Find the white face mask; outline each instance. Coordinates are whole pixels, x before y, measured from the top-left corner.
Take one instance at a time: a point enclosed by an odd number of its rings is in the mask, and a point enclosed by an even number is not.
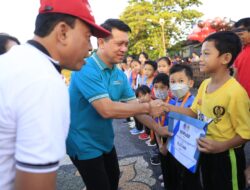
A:
[[[166,99],[168,96],[168,91],[166,90],[155,90],[155,96],[157,99],[166,100]]]
[[[170,88],[172,93],[173,93],[173,95],[179,99],[185,96],[189,90],[189,86],[187,84],[181,83],[177,83],[173,84],[170,84]]]

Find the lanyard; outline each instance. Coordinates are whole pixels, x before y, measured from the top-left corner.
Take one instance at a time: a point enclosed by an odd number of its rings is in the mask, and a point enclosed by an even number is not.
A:
[[[159,127],[162,126],[163,128],[165,120],[166,116],[167,115],[162,115],[164,116],[158,117],[158,121]],[[170,98],[169,95],[165,101],[165,103],[168,103],[170,100]]]
[[[160,117],[158,117],[158,122],[159,126],[164,126],[164,123],[166,116],[164,115]],[[182,103],[180,107],[184,107],[184,106],[191,94],[192,93],[188,92],[183,99]],[[167,99],[166,98],[165,102],[168,103],[170,99],[168,96]]]
[[[180,107],[184,107],[184,106],[191,94],[192,93],[188,92],[183,99],[182,103]],[[178,101],[178,100],[177,99],[177,101]]]
[[[50,55],[46,48],[41,44],[38,42],[34,40],[30,40],[26,42],[28,43],[36,48],[42,52],[50,57]],[[58,72],[61,73],[61,69],[60,65],[55,64],[54,62],[50,60],[50,61]]]

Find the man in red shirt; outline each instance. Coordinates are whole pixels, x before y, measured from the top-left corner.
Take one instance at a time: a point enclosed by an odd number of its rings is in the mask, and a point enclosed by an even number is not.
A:
[[[250,97],[250,73],[249,75],[250,69],[250,16],[249,18],[245,18],[241,19],[235,23],[234,28],[235,26],[234,31],[240,38],[242,42],[243,46],[241,53],[240,53],[235,61],[234,65],[236,73],[235,75],[240,84],[245,88],[247,92],[249,97]],[[248,188],[249,186],[250,188],[250,164],[245,171],[245,175]]]
[[[238,56],[236,60],[234,65],[236,73],[235,75],[240,84],[245,88],[247,92],[249,97],[250,97],[250,73],[249,75],[250,69],[250,16],[249,18],[245,18],[241,19],[235,23],[234,28],[235,26],[234,31],[240,38],[242,42],[243,46],[243,48],[241,52]]]

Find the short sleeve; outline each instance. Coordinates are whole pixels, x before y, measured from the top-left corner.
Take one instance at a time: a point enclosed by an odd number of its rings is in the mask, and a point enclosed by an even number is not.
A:
[[[250,139],[250,104],[248,96],[246,92],[242,90],[238,91],[238,93],[235,93],[235,96],[231,98],[228,109],[228,111],[230,115],[231,122],[233,126],[235,129],[236,133],[244,139]]]
[[[49,78],[49,77],[34,81],[26,86],[22,91],[18,93],[18,96],[14,102],[16,107],[15,114],[16,112],[17,127],[15,151],[16,164],[16,168],[22,171],[36,173],[40,173],[56,171],[59,166],[59,161],[64,157],[66,148],[65,147],[65,141],[67,136],[69,125],[69,98],[67,88],[64,83],[64,82],[59,79]]]
[[[72,83],[74,83],[78,86],[77,87],[81,93],[84,97],[84,98],[88,100],[89,102],[90,103],[96,100],[103,98],[109,98],[109,94],[107,89],[102,78],[101,73],[98,72],[93,68],[87,65],[85,69],[84,67],[80,72],[75,72],[72,76]]]
[[[194,113],[198,114],[198,109],[201,103],[201,101],[200,103],[202,96],[203,91],[204,93],[204,88],[206,88],[207,80],[203,81],[198,90],[198,92],[195,98],[194,99],[194,100],[190,108],[191,108],[191,109]]]
[[[128,80],[126,80],[125,75],[126,74],[122,73],[124,76],[123,75],[124,87],[122,97],[120,101],[124,101],[125,102],[136,99],[136,98],[135,94],[133,90],[129,84]]]

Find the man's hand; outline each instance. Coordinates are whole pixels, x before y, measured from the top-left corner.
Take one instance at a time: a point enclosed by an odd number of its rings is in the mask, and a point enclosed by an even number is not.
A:
[[[163,105],[163,110],[166,112],[170,112],[170,110],[171,112],[170,107],[172,105],[165,103]]]
[[[163,114],[164,112],[164,108],[163,110],[164,106],[163,108],[164,103],[163,101],[158,99],[159,100],[156,100],[150,101],[149,106],[149,114],[154,117],[157,117]]]
[[[197,140],[198,144],[198,147],[199,151],[206,153],[218,153],[223,152],[227,150],[227,147],[225,142],[221,142],[210,139],[208,139],[203,137]]]

